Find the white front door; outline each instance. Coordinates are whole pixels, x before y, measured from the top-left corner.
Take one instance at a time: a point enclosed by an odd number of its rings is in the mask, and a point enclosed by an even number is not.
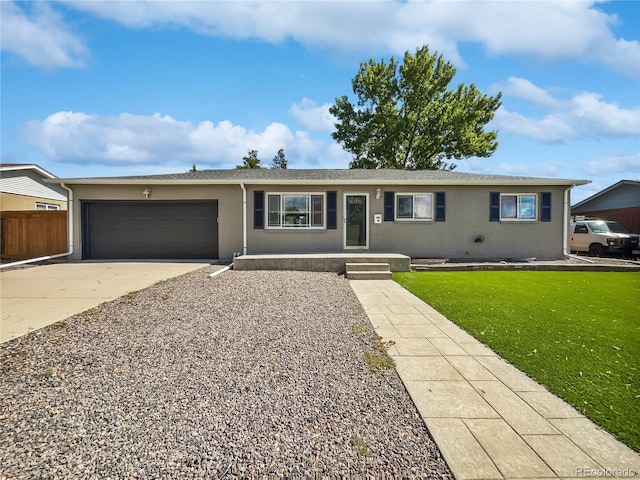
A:
[[[356,194],[344,194],[344,249],[369,249],[369,210],[368,193],[358,193]]]

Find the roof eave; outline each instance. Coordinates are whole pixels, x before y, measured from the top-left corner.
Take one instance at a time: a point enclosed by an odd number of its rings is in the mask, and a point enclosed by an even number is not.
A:
[[[26,164],[22,165],[16,165],[6,166],[0,167],[0,171],[12,171],[29,170],[33,170],[41,174],[46,180],[53,179],[59,178],[51,173],[39,166],[35,164]]]
[[[284,184],[293,185],[316,185],[320,184],[341,185],[369,185],[373,186],[384,185],[432,185],[455,186],[487,186],[496,185],[500,186],[531,185],[566,186],[572,187],[589,184],[591,180],[581,180],[534,178],[515,181],[508,179],[496,179],[457,181],[448,179],[438,180],[389,180],[379,179],[375,180],[369,179],[358,180],[350,179],[327,180],[319,179],[301,179],[293,180],[271,179],[248,179],[244,180],[232,179],[140,179],[136,178],[122,179],[74,179],[54,178],[46,181],[50,183],[73,185],[195,185],[280,185]]]

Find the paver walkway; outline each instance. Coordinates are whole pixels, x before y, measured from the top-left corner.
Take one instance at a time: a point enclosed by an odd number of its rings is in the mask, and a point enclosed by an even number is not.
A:
[[[388,352],[395,360],[398,372],[433,437],[457,479],[502,479],[581,478],[598,477],[631,478],[640,476],[640,455],[605,432],[577,411],[489,349],[421,300],[391,280],[351,280],[351,285],[378,334],[386,341],[394,341]]]

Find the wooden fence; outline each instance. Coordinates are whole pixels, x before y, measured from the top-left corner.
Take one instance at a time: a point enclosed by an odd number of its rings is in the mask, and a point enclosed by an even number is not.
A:
[[[1,258],[21,260],[57,254],[66,252],[68,247],[67,240],[67,211],[1,211],[0,216],[0,254]]]

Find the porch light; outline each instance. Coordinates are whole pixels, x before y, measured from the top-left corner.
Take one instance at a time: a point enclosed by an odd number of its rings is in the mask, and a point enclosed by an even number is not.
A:
[[[380,199],[381,195],[382,192],[380,187],[379,186],[376,190],[376,200]]]
[[[151,189],[149,187],[145,187],[145,190],[142,192],[145,199],[148,199],[151,193]]]

